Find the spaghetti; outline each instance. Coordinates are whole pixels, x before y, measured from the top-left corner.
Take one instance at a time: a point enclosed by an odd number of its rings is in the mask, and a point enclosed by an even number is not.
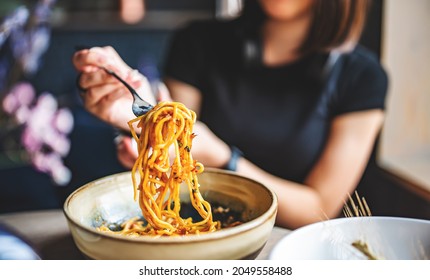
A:
[[[139,154],[132,169],[132,180],[134,188],[134,199],[138,200],[143,216],[147,222],[146,224],[137,218],[125,221],[122,230],[117,233],[131,235],[182,235],[212,232],[220,228],[220,223],[213,220],[212,212],[210,203],[204,200],[199,190],[197,174],[202,173],[204,168],[202,164],[193,159],[191,153],[192,141],[195,136],[193,132],[193,126],[196,120],[195,112],[186,108],[182,103],[174,102],[160,102],[153,109],[144,115],[128,121],[133,137],[137,141]],[[180,188],[183,183],[188,187],[191,203],[203,220],[194,222],[192,218],[181,218],[180,213],[181,206],[180,197]],[[142,130],[139,136],[134,129],[134,122]],[[171,151],[175,155],[173,159],[170,158]],[[99,230],[110,230],[102,226]]]

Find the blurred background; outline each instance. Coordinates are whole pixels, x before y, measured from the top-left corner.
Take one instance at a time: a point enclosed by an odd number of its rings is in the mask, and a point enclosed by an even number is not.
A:
[[[32,86],[37,104],[42,104],[37,98],[47,93],[54,97],[56,105],[52,115],[54,119],[69,120],[66,128],[60,124],[57,130],[66,138],[61,145],[57,143],[42,145],[45,152],[57,151],[56,160],[49,161],[39,155],[35,158],[21,157],[11,152],[15,142],[20,141],[18,134],[22,132],[22,125],[11,129],[5,116],[0,119],[0,213],[45,209],[61,208],[66,196],[80,186],[98,178],[126,170],[117,162],[114,141],[116,131],[87,113],[82,106],[75,84],[77,74],[72,65],[71,59],[76,47],[112,45],[130,66],[142,72],[152,81],[156,82],[162,74],[163,57],[173,31],[190,20],[206,18],[224,18],[235,17],[241,6],[241,0],[88,0],[26,1],[2,0],[0,4],[0,15],[4,23],[18,7],[27,7],[36,32],[39,38],[34,35],[21,38],[11,47],[0,39],[0,74],[8,83],[2,86],[1,99],[6,96],[14,81],[8,76],[9,72],[17,73],[11,58],[17,51],[21,56],[19,62],[29,57],[39,56],[35,66],[21,67],[20,77]],[[374,215],[389,215],[430,219],[430,181],[416,173],[410,175],[407,170],[418,156],[426,164],[427,157],[421,151],[430,152],[429,138],[428,124],[422,121],[423,114],[419,108],[414,112],[404,112],[400,105],[410,98],[410,93],[403,90],[397,94],[397,84],[393,81],[397,74],[395,66],[401,56],[395,51],[402,51],[405,58],[412,53],[416,53],[415,59],[422,62],[426,54],[430,58],[429,50],[417,49],[413,44],[429,46],[429,20],[419,18],[413,15],[419,10],[425,19],[430,15],[429,1],[423,0],[406,1],[415,9],[405,11],[403,1],[391,1],[374,0],[366,28],[361,40],[362,44],[376,53],[386,67],[390,77],[390,87],[387,122],[358,189],[359,194],[365,197]],[[412,33],[410,41],[401,34],[391,31],[406,13],[407,20],[411,19],[417,25],[402,29],[406,35]],[[403,128],[411,129],[410,123],[416,123],[416,118],[420,124],[418,136],[401,142]],[[415,99],[424,104],[430,105],[424,94],[430,87],[423,77],[423,84],[415,88]],[[47,166],[64,166],[61,174],[53,174]],[[399,50],[391,48],[399,42],[405,42],[405,49]],[[404,113],[409,115],[409,123],[399,121]],[[400,164],[405,157],[412,163],[408,166]],[[410,149],[418,141],[423,149]],[[422,70],[428,76],[430,71],[428,67]],[[3,24],[1,31],[4,35],[7,26]],[[16,15],[15,22],[26,15]],[[26,46],[33,52],[28,55],[25,50]],[[34,161],[40,165],[34,169]],[[400,80],[405,75],[400,72]],[[71,122],[67,112],[73,117]],[[6,140],[12,135],[16,138]],[[60,181],[57,177],[68,179]],[[421,169],[430,171],[421,165]],[[35,15],[30,13],[36,9]]]

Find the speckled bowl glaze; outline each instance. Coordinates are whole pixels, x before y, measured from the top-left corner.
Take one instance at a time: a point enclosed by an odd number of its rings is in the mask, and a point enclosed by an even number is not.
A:
[[[245,222],[235,227],[223,229],[208,234],[166,237],[167,236],[156,237],[150,236],[132,237],[116,235],[97,231],[96,226],[102,221],[116,223],[140,214],[140,208],[133,198],[133,190],[130,172],[121,173],[105,177],[86,184],[75,191],[67,198],[64,204],[64,210],[74,241],[81,252],[89,258],[94,259],[240,259],[252,259],[257,256],[265,244],[274,226],[277,209],[277,199],[273,191],[257,182],[228,171],[213,169],[206,169],[199,177],[202,195],[211,203],[217,202],[224,206],[240,212]],[[180,200],[186,202],[188,198],[188,192]]]

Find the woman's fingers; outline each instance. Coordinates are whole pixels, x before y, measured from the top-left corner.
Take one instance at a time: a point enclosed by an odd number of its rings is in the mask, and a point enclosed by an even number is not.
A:
[[[103,86],[99,88],[92,88],[86,93],[82,95],[83,102],[86,110],[104,121],[114,126],[126,130],[130,129],[127,122],[135,117],[132,111],[132,95],[123,87],[117,87],[113,85],[109,85],[107,86]]]
[[[97,70],[102,67],[108,68],[116,72],[121,75],[125,75],[130,69],[115,51],[110,47],[93,47],[95,48],[81,50],[74,53],[72,60],[75,67],[79,72],[92,72]]]
[[[96,70],[98,71],[88,72],[84,72],[80,75],[79,82],[80,87],[86,89],[107,84],[118,84],[119,82],[113,77],[105,71],[101,69]]]
[[[127,168],[132,168],[138,155],[137,150],[135,146],[133,146],[132,141],[135,141],[130,138],[131,137],[123,136],[117,136],[120,137],[116,139],[117,147],[117,155],[119,160],[122,164],[124,166]]]
[[[126,89],[122,85],[116,84],[102,84],[104,85],[94,86],[88,89],[83,96],[84,104],[89,110],[92,106],[97,106],[104,98],[106,103],[108,101],[112,102],[120,98],[128,98],[131,104],[132,96],[126,92]]]
[[[83,49],[85,50],[78,51],[74,53],[72,60],[75,67],[79,72],[90,72],[98,70],[100,66],[104,64],[106,58],[102,55],[98,53],[92,52],[88,49]]]
[[[133,72],[131,68],[126,64],[112,47],[96,47],[77,51],[73,56],[72,60],[76,69],[80,72],[77,83],[82,92],[81,95],[85,108],[90,112],[106,122],[123,129],[128,129],[128,121],[135,117],[131,109],[132,101],[132,95],[127,91],[129,90],[113,76],[107,73],[104,68],[108,69],[113,71],[124,79],[129,79],[137,84],[145,84],[145,80],[141,77]],[[142,78],[140,82],[138,78]]]
[[[110,46],[106,46],[104,47],[94,47],[89,50],[88,58],[91,62],[95,62],[98,66],[107,68],[113,71],[117,74],[123,78],[125,78],[132,69],[127,65],[116,51],[115,49]]]
[[[118,53],[114,48],[110,46],[107,46],[103,48],[103,50],[108,56],[111,60],[110,63],[113,63],[112,66],[116,66],[118,71],[120,71],[123,76],[124,74],[124,77],[129,74],[131,70],[132,72],[132,68],[127,64],[124,61]]]

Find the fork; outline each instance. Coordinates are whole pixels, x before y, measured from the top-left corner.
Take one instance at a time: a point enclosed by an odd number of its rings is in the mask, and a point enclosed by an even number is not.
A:
[[[129,90],[133,97],[132,110],[135,116],[138,117],[142,116],[153,108],[153,106],[149,103],[141,98],[134,88],[130,86],[127,82],[117,75],[115,72],[104,67],[101,67],[105,72],[111,75],[117,79],[119,81]]]

